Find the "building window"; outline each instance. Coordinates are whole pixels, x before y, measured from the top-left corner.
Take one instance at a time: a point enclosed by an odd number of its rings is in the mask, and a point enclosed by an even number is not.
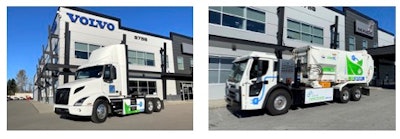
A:
[[[184,70],[184,61],[183,57],[177,57],[178,70]]]
[[[373,46],[373,48],[377,48],[378,46],[376,42],[375,42]]]
[[[133,80],[135,81],[129,81],[129,85],[130,93],[141,94],[145,95],[148,94],[155,94],[157,92],[156,83],[155,81],[137,81]]]
[[[260,11],[256,10],[246,7],[210,7],[209,10],[209,23],[236,28],[256,32],[265,33],[265,12]]]
[[[130,64],[141,65],[148,66],[152,66],[156,65],[154,63],[154,54],[152,53],[143,52],[139,51],[128,50],[128,63]]]
[[[228,78],[231,71],[232,65],[232,63],[234,59],[233,57],[224,57],[214,56],[210,56],[209,59],[209,83],[225,83]]]
[[[323,29],[318,27],[303,23],[295,21],[288,19],[287,22],[287,38],[292,39],[299,40],[310,43],[319,44],[323,45]]]
[[[368,42],[365,40],[363,40],[362,43],[362,49],[364,50],[368,48]]]
[[[101,47],[99,45],[87,44],[88,43],[75,42],[75,58],[84,59],[88,59],[90,56],[92,51],[96,50],[97,49]]]
[[[351,36],[349,38],[349,51],[353,51],[356,50],[356,44],[355,37]]]

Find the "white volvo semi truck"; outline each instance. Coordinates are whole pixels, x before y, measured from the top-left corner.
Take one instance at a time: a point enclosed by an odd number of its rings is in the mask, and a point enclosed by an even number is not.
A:
[[[129,71],[127,59],[127,46],[123,44],[117,44],[103,47],[93,51],[87,63],[79,67],[76,72],[76,80],[59,86],[56,91],[55,98],[54,113],[61,115],[69,115],[87,117],[91,117],[92,122],[99,123],[104,122],[110,114],[119,114],[124,115],[144,112],[149,113],[161,111],[164,107],[163,101],[158,95],[159,93],[155,92],[151,94],[144,94],[137,90],[137,86],[130,86]]]
[[[231,74],[227,81],[226,86],[225,99],[229,106],[241,110],[257,110],[264,109],[269,115],[278,115],[287,113],[289,108],[293,105],[306,104],[336,100],[341,103],[346,103],[350,100],[356,101],[360,100],[362,94],[369,95],[369,90],[368,86],[373,76],[374,70],[374,63],[372,57],[364,50],[351,52],[311,46],[307,46],[292,50],[293,58],[289,60],[285,60],[274,55],[258,52],[253,52],[248,55],[239,57],[234,60]]]

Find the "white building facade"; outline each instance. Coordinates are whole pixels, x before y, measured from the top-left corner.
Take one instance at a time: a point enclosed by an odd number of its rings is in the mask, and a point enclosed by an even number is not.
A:
[[[78,8],[60,7],[58,10],[49,34],[50,38],[48,44],[42,57],[39,61],[38,70],[35,83],[35,91],[39,99],[37,100],[53,103],[53,95],[57,86],[70,82],[74,80],[74,73],[77,67],[87,62],[90,55],[93,50],[109,45],[121,43],[125,34],[126,38],[126,43],[128,46],[128,54],[129,70],[135,73],[129,76],[130,80],[135,81],[133,86],[137,86],[138,91],[151,93],[155,91],[159,97],[163,97],[161,73],[161,58],[160,49],[164,47],[164,43],[166,44],[167,62],[167,73],[175,73],[173,58],[172,43],[171,38],[163,36],[133,29],[121,26],[121,19]],[[176,80],[167,80],[167,91],[169,95],[177,95]]]

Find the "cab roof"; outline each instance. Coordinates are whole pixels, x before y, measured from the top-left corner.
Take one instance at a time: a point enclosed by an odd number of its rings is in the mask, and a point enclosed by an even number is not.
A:
[[[235,59],[233,62],[236,62],[245,60],[256,57],[270,59],[276,60],[278,58],[274,55],[276,54],[271,53],[257,52],[251,52],[249,55],[241,56]]]

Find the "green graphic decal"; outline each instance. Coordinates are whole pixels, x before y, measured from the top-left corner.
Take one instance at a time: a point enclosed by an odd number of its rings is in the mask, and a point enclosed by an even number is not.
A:
[[[322,71],[325,72],[335,72],[335,70],[336,72],[335,67],[322,67]]]
[[[141,111],[139,110],[132,110],[128,104],[124,103],[124,110],[125,114],[131,114],[138,113]]]
[[[346,57],[347,65],[347,71],[348,75],[362,75],[363,73],[362,67],[363,63],[363,60],[359,60],[353,55],[350,60],[349,57]],[[358,61],[356,63],[352,62],[354,61]]]

